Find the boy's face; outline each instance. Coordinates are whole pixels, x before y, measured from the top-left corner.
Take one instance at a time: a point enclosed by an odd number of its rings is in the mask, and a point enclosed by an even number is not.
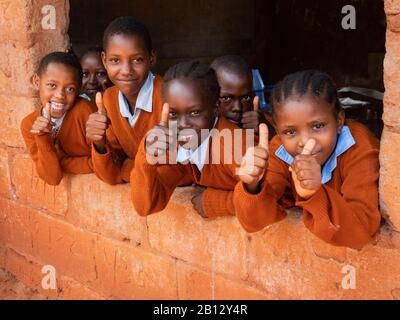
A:
[[[136,102],[137,95],[147,78],[149,72],[155,61],[155,51],[149,52],[142,38],[138,36],[114,35],[108,39],[107,47],[102,55],[103,63],[110,79],[119,89],[125,96],[131,104]]]
[[[41,76],[35,74],[33,80],[34,84],[39,91],[40,99],[42,107],[45,107],[47,102],[51,102],[51,116],[54,118],[61,118],[65,113],[68,110],[73,106],[78,95],[79,89],[79,83],[77,71],[70,67],[60,63],[50,63],[42,74]]]
[[[290,155],[294,157],[301,153],[306,142],[311,138],[315,139],[316,144],[312,152],[318,163],[322,165],[326,162],[332,153],[336,145],[338,135],[343,127],[345,117],[343,111],[339,113],[337,120],[333,112],[333,107],[323,100],[305,96],[299,99],[291,99],[286,101],[276,109],[274,120],[276,130],[281,139],[284,146]]]
[[[234,124],[241,126],[242,114],[249,111],[252,111],[253,106],[252,101],[253,97],[252,82],[250,75],[240,75],[224,70],[217,73],[220,89],[219,108],[222,115]]]
[[[199,146],[206,136],[201,137],[201,129],[210,129],[212,128],[216,113],[216,107],[210,93],[207,92],[197,84],[187,81],[173,80],[168,86],[166,93],[166,102],[169,102],[170,108],[169,121],[176,121],[178,134],[178,143],[188,149],[194,150]],[[197,133],[194,135],[193,129]]]
[[[85,93],[93,100],[97,92],[101,92],[105,90],[110,84],[107,74],[107,72],[102,62],[101,58],[101,54],[96,52],[89,52],[82,57],[81,62],[83,72],[82,87],[82,91]]]

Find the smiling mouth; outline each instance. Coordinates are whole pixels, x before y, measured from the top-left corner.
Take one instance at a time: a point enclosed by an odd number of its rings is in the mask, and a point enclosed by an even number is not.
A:
[[[66,109],[66,104],[59,103],[53,102],[51,102],[51,110],[57,113],[64,111],[65,107]]]
[[[195,135],[182,135],[178,136],[178,141],[181,142],[186,143],[190,141],[194,136]]]

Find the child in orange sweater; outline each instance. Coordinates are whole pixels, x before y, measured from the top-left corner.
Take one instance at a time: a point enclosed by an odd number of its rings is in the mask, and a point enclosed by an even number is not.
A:
[[[50,185],[58,185],[63,177],[63,172],[78,174],[94,172],[90,154],[90,142],[86,140],[85,129],[87,119],[94,110],[92,104],[84,99],[78,97],[82,79],[82,70],[78,60],[74,55],[62,52],[54,52],[45,56],[41,61],[37,72],[33,78],[34,85],[39,91],[40,100],[42,107],[24,118],[21,124],[21,130],[29,153],[36,166],[38,176]]]
[[[216,72],[220,89],[220,94],[218,102],[220,113],[228,120],[238,126],[245,129],[254,129],[258,134],[258,128],[260,123],[267,123],[264,113],[258,109],[258,104],[253,101],[254,97],[252,77],[252,71],[246,62],[242,57],[235,55],[228,55],[217,58],[212,62],[211,66]],[[253,108],[253,103],[256,107],[256,109]]]
[[[91,101],[95,102],[95,96],[97,92],[102,92],[112,85],[108,77],[107,72],[104,66],[102,61],[101,54],[104,50],[100,47],[94,47],[86,50],[81,56],[80,61],[82,67],[83,73],[81,92],[87,96]]]
[[[155,52],[152,47],[151,39],[146,26],[130,17],[120,17],[111,22],[104,32],[102,60],[110,79],[115,85],[105,91],[103,98],[96,99],[99,111],[91,115],[87,123],[87,137],[93,141],[92,154],[94,169],[97,176],[102,180],[110,184],[129,182],[131,172],[140,141],[147,132],[159,122],[161,114],[162,104],[161,91],[162,79],[158,76],[154,76],[150,71],[156,60]]]
[[[239,166],[241,158],[245,150],[245,142],[244,131],[238,128],[224,118],[217,116],[217,104],[219,88],[215,72],[206,65],[195,62],[185,62],[174,66],[168,70],[164,77],[163,91],[165,103],[161,122],[151,130],[141,143],[135,162],[135,167],[131,174],[133,204],[138,214],[143,216],[163,210],[167,205],[172,194],[176,187],[188,182],[201,186],[192,200],[194,207],[202,217],[214,217],[235,214],[232,200],[233,190],[238,181],[236,170]],[[231,161],[232,151],[236,152],[240,158],[237,162]],[[238,138],[242,138],[238,145],[232,142]],[[172,134],[175,127],[177,131],[175,138]],[[235,127],[238,132],[234,135]],[[236,149],[231,150],[234,144]],[[214,161],[219,157],[219,161]]]
[[[304,224],[310,231],[323,240],[334,245],[360,248],[371,240],[379,229],[381,217],[378,207],[379,147],[378,141],[360,124],[349,121],[345,124],[345,116],[338,101],[336,87],[329,76],[317,71],[305,71],[286,76],[274,89],[271,98],[272,113],[277,135],[272,139],[269,148],[257,146],[248,149],[241,166],[241,181],[235,189],[234,202],[238,219],[244,228],[252,233],[286,217],[285,207],[296,205],[303,209]]]

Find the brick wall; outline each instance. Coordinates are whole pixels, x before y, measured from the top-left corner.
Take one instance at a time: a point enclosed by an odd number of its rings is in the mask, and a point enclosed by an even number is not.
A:
[[[46,51],[67,48],[68,1],[50,1],[57,9],[57,30],[45,31],[39,29],[43,1],[0,1],[0,116],[2,120],[0,128],[0,267],[8,270],[24,283],[51,298],[72,299],[88,298],[95,299],[111,298],[154,299],[294,299],[298,298],[369,299],[400,299],[400,234],[385,226],[375,243],[368,245],[361,251],[330,246],[313,236],[303,225],[299,212],[291,211],[287,219],[256,234],[246,234],[235,219],[230,217],[206,222],[194,212],[190,203],[191,188],[179,189],[163,213],[144,218],[135,213],[130,201],[129,185],[109,186],[99,181],[94,175],[66,176],[58,187],[48,186],[38,178],[19,133],[19,123],[24,116],[35,108],[36,98],[30,84],[30,77],[35,67],[34,62]],[[388,51],[385,63],[385,79],[387,87],[385,106],[385,128],[381,152],[382,168],[381,198],[383,207],[395,227],[400,230],[399,174],[394,161],[398,159],[396,144],[399,135],[398,90],[396,86],[400,77],[400,33],[400,1],[386,1],[386,10],[389,16]],[[57,290],[42,289],[42,268],[45,264],[54,266],[57,273]],[[356,273],[356,289],[345,290],[342,286],[343,266],[352,265]]]

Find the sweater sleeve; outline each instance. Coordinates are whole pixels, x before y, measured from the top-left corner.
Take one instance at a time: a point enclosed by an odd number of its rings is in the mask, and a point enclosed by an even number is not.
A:
[[[92,173],[93,171],[93,166],[91,156],[72,157],[64,155],[61,159],[61,163],[62,169],[65,173],[79,174],[83,174]]]
[[[381,217],[378,207],[378,182],[379,172],[378,149],[369,147],[368,149],[364,148],[360,148],[355,152],[347,154],[343,160],[341,171],[343,172],[342,177],[343,181],[341,187],[340,192],[335,190],[329,186],[324,185],[309,199],[305,201],[299,200],[295,204],[303,208],[305,225],[310,231],[323,240],[334,245],[351,247],[357,249],[359,249],[372,240],[379,228]]]
[[[145,137],[141,142],[135,160],[135,166],[130,175],[132,198],[133,204],[138,214],[142,216],[146,216],[153,213],[161,211],[166,207],[176,187],[182,182],[184,177],[188,174],[184,168],[178,164],[165,165],[153,164],[149,164],[146,157],[145,144]]]
[[[209,218],[213,218],[221,216],[235,215],[235,211],[233,201],[233,191],[226,191],[209,187],[204,191],[202,200],[203,202],[203,208],[205,213]]]
[[[21,131],[29,154],[35,165],[38,176],[47,183],[51,185],[57,185],[61,182],[63,175],[61,167],[55,147],[50,134],[35,135],[30,132],[32,124],[28,117],[23,120],[21,127]]]
[[[284,203],[285,201],[284,196],[286,190],[291,188],[288,168],[280,159],[276,157],[274,153],[271,153],[268,162],[268,167],[260,183],[260,192],[257,194],[252,194],[248,192],[243,182],[238,182],[234,191],[233,200],[237,218],[245,230],[249,232],[256,232],[261,230],[265,227],[286,218],[286,213]]]
[[[92,150],[91,154],[94,172],[101,180],[111,185],[129,182],[129,175],[131,170],[133,166],[133,161],[125,162],[129,159],[125,153],[120,146],[118,141],[115,135],[110,127],[107,130],[107,141],[106,148],[107,152],[104,154],[99,153],[96,149],[92,143]]]

